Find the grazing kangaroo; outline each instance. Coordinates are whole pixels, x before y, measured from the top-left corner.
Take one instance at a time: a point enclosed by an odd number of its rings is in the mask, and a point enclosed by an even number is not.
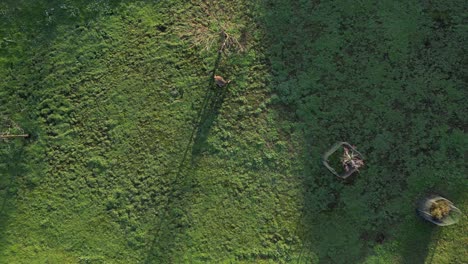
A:
[[[232,81],[230,80],[224,80],[224,78],[218,75],[216,75],[215,74],[214,79],[216,83],[219,87],[222,87],[230,83]]]

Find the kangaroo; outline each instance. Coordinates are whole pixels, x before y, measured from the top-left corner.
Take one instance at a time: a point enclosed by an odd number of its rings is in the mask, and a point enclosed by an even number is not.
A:
[[[216,75],[215,74],[214,79],[216,83],[219,87],[223,87],[231,82],[231,80],[227,80],[227,81],[222,77],[218,75]]]

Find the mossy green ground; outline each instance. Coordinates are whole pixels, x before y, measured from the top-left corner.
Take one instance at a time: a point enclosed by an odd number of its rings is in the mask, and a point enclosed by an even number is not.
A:
[[[415,215],[415,202],[428,193],[439,193],[452,201],[464,212],[468,211],[464,157],[466,146],[466,49],[466,1],[425,1],[410,3],[406,1],[273,1],[208,1],[219,20],[207,17],[200,6],[206,1],[23,1],[4,1],[0,6],[0,113],[20,123],[33,136],[29,139],[0,142],[0,263],[466,263],[468,259],[466,216],[456,225],[438,229]],[[351,142],[366,156],[366,166],[352,181],[342,182],[321,165],[321,155],[338,140]],[[207,49],[194,43],[191,26],[204,23],[208,29],[218,30],[220,21],[231,34],[240,36],[246,51],[217,56],[217,44]],[[213,86],[212,71],[233,81],[224,89]]]

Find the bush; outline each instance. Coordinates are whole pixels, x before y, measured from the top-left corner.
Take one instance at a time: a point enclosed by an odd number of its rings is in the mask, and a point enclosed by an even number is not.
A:
[[[430,213],[432,217],[436,220],[440,221],[441,220],[448,215],[449,215],[451,209],[450,204],[448,201],[444,200],[440,200],[433,203],[430,209]]]

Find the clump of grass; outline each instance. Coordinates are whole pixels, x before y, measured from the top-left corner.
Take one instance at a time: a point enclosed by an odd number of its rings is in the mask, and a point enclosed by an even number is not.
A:
[[[430,209],[430,213],[434,220],[439,220],[439,221],[449,215],[451,208],[450,209],[450,204],[448,201],[444,200],[439,200],[432,204],[431,208]]]

